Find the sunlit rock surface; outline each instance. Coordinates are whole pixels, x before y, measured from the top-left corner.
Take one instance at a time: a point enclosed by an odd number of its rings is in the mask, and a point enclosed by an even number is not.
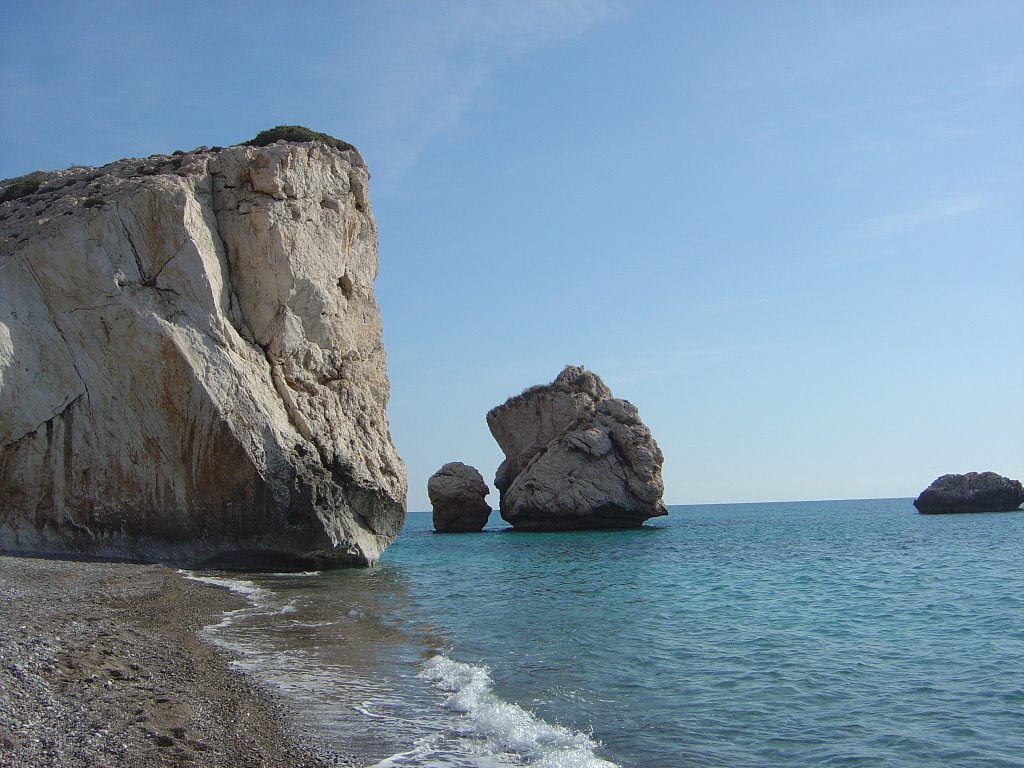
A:
[[[636,408],[628,401],[612,397],[611,391],[597,375],[578,366],[569,366],[549,385],[533,387],[488,412],[487,424],[506,457],[496,473],[495,484],[499,491],[501,516],[519,530],[563,530],[637,527],[650,517],[667,514],[661,470],[664,457],[650,431],[640,419]]]
[[[329,566],[372,563],[395,537],[405,518],[406,473],[389,435],[386,412],[389,385],[373,283],[377,270],[377,236],[367,191],[368,173],[359,154],[324,145],[280,143],[260,148],[243,146],[118,161],[107,166],[34,174],[39,188],[0,207],[0,551],[86,555],[247,567],[282,564]]]

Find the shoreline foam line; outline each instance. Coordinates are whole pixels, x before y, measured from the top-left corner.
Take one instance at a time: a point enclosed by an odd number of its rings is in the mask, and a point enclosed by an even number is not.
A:
[[[231,648],[247,656],[246,648],[229,643],[218,635],[218,631],[228,627],[238,619],[261,612],[285,614],[295,610],[292,602],[276,607],[271,607],[276,595],[271,591],[263,588],[248,580],[198,575],[191,571],[179,570],[180,574],[186,578],[213,586],[224,588],[245,598],[249,603],[248,607],[225,611],[218,623],[205,626],[202,632],[225,647]]]
[[[602,746],[584,734],[559,725],[549,723],[516,704],[503,700],[495,693],[489,671],[486,667],[455,661],[439,654],[427,661],[419,676],[449,694],[443,706],[463,715],[464,735],[485,741],[489,750],[498,753],[513,753],[528,759],[530,768],[618,768],[616,764],[597,757],[595,753]]]

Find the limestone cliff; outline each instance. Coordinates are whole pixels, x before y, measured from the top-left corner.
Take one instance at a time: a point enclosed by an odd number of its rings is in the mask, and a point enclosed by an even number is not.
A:
[[[369,175],[358,152],[317,143],[278,143],[259,148],[243,146],[121,161],[103,167],[41,173],[6,187],[0,210],[0,550],[84,555],[247,567],[283,564],[328,566],[372,563],[394,538],[405,519],[406,473],[390,439],[386,413],[389,385],[373,283],[377,270],[377,236],[367,191]]]

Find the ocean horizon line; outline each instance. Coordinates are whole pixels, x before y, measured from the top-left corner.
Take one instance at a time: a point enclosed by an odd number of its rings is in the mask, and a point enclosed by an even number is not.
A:
[[[870,496],[866,497],[793,499],[779,499],[744,501],[689,502],[677,503],[665,503],[668,508],[679,507],[733,506],[749,505],[782,504],[819,503],[857,501],[904,501],[913,502],[916,496]],[[432,509],[408,510],[408,514],[432,514]],[[491,512],[498,511],[496,506]]]

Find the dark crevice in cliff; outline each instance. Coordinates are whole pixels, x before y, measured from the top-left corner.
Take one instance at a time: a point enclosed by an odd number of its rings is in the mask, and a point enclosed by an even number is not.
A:
[[[116,304],[111,303],[105,304],[93,306],[87,306],[75,307],[68,310],[69,313],[73,313],[81,311],[92,311],[106,309],[111,307],[118,306]]]
[[[170,289],[156,287],[156,283],[163,271],[181,252],[181,247],[168,259],[162,264],[156,272],[143,283],[147,286],[155,288],[157,290],[164,290],[169,291],[178,295],[177,292]]]
[[[119,210],[118,215],[118,219],[121,224],[123,231],[131,249],[142,284],[144,285],[148,284],[147,276],[142,263],[140,255],[133,239],[124,221],[121,217]]]
[[[177,251],[160,266],[154,274],[149,275],[144,268],[139,250],[119,210],[117,216],[125,236],[128,241],[140,278],[140,284],[145,287],[164,292],[169,292],[176,296],[181,295],[173,289],[157,287],[156,282],[167,265],[179,255],[185,243],[180,246]]]
[[[219,194],[217,190],[217,178],[224,180],[224,189],[233,189],[237,188],[226,184],[224,177],[217,174],[208,168],[210,211],[216,226],[210,230],[214,240],[215,248],[219,245],[220,251],[223,255],[224,274],[228,300],[227,316],[241,338],[254,346],[262,349],[255,340],[255,335],[249,327],[239,302],[235,288],[235,278],[232,264],[230,248],[221,231],[220,207]],[[262,350],[266,356],[266,349]]]
[[[66,413],[80,400],[84,397],[89,400],[87,387],[84,391],[78,393],[69,400],[64,403],[54,414],[10,441],[4,445],[4,449],[17,449],[19,443],[33,436],[46,426],[51,425],[57,418],[61,417]]]
[[[42,302],[46,309],[54,328],[60,335],[80,383],[85,393],[89,393],[85,378],[82,374],[78,367],[77,361],[71,351],[71,346],[66,337],[57,320],[56,314],[50,304],[44,298]],[[48,294],[44,289],[40,278],[35,268],[29,260],[24,262],[29,273],[36,284],[40,292],[40,296],[45,298]]]

